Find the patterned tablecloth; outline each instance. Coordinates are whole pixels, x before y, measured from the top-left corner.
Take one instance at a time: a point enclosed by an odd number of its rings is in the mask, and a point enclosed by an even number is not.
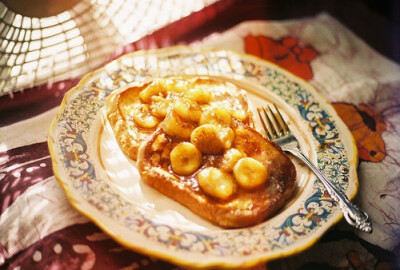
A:
[[[354,201],[369,213],[373,221],[373,234],[360,233],[342,221],[330,230],[311,248],[299,254],[257,266],[258,269],[397,269],[400,255],[400,144],[400,66],[377,53],[334,18],[327,14],[321,14],[315,17],[283,21],[250,21],[244,22],[222,33],[215,33],[190,45],[220,48],[255,55],[277,64],[309,82],[330,101],[354,135],[359,153],[359,192]],[[72,208],[53,174],[47,143],[47,134],[50,123],[59,107],[48,106],[44,109],[32,108],[22,117],[1,115],[0,142],[0,268],[19,269],[179,269],[178,266],[128,250],[116,243],[86,218]],[[78,80],[54,83],[52,91],[74,85]],[[125,52],[134,48],[127,46]]]

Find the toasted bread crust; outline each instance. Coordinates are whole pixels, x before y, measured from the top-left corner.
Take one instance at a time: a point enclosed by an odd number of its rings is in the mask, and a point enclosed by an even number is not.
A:
[[[170,169],[168,157],[168,153],[179,141],[174,138],[168,137],[161,128],[151,135],[140,147],[138,157],[138,168],[144,181],[157,190],[192,210],[196,214],[222,227],[233,228],[245,227],[259,223],[269,217],[284,205],[295,189],[296,175],[296,169],[291,161],[275,143],[267,140],[255,130],[245,125],[236,122],[235,131],[236,135],[232,147],[243,151],[246,155],[259,161],[268,168],[269,174],[268,181],[261,187],[251,191],[247,191],[239,188],[233,197],[226,201],[220,201],[205,194],[198,185],[196,175],[200,169],[210,166],[218,166],[219,155],[204,155],[202,167],[190,176],[178,176]],[[160,152],[153,145],[158,136],[163,136],[167,139]]]

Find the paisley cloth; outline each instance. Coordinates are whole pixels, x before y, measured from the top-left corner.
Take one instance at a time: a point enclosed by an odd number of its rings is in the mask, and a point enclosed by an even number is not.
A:
[[[396,269],[400,255],[400,142],[400,66],[380,55],[329,14],[321,14],[315,17],[283,21],[246,21],[222,33],[216,33],[195,42],[190,46],[206,46],[253,54],[281,66],[312,84],[335,108],[355,137],[359,155],[359,191],[355,200],[357,204],[368,212],[372,219],[374,230],[372,234],[361,233],[348,226],[343,220],[324,235],[320,241],[307,250],[299,254],[259,265],[254,269]],[[50,123],[59,107],[49,106],[44,109],[32,109],[21,119],[0,115],[0,268],[13,269],[104,269],[179,269],[179,267],[166,262],[139,254],[121,247],[87,219],[72,208],[53,174],[47,144],[47,134]],[[76,83],[76,81],[54,83],[54,90]],[[128,46],[121,51],[126,52],[134,48]]]

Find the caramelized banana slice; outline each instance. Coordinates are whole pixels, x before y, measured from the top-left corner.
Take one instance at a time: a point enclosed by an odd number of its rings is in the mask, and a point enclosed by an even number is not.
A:
[[[190,137],[191,143],[195,145],[202,153],[209,154],[216,154],[220,153],[223,149],[223,144],[220,138],[218,128],[213,125],[209,124],[204,124],[194,129]]]
[[[213,97],[212,93],[206,90],[199,88],[191,88],[193,89],[189,89],[186,93],[186,97],[200,104],[207,104],[211,101]]]
[[[231,148],[233,141],[235,137],[235,133],[234,133],[233,129],[232,129],[228,127],[224,127],[219,129],[219,134],[220,138],[223,143],[223,147],[226,149],[227,149]]]
[[[248,112],[247,112],[244,110],[229,110],[229,112],[232,116],[233,117],[239,120],[243,121],[247,119],[249,117]]]
[[[151,97],[154,96],[165,96],[166,92],[166,89],[162,83],[159,82],[161,81],[154,81],[139,93],[139,97],[144,103],[148,103],[151,101]]]
[[[200,188],[207,194],[213,197],[221,200],[225,200],[229,198],[234,193],[236,189],[236,185],[232,174],[223,171],[217,168],[213,167],[207,167],[199,172],[197,176]]]
[[[200,125],[207,124],[211,124],[215,125],[219,127],[230,127],[232,118],[228,110],[224,109],[225,108],[212,107],[211,109],[204,111],[201,115],[199,123]]]
[[[136,124],[137,124],[141,127],[146,128],[152,128],[156,127],[159,123],[160,121],[157,117],[153,116],[150,112],[149,107],[147,104],[138,104],[133,108],[132,118]]]
[[[241,158],[246,157],[246,154],[234,148],[232,148],[230,149],[225,151],[224,156],[223,154],[222,160],[220,165],[220,169],[225,171],[230,172],[232,171],[234,166]]]
[[[177,81],[166,79],[162,79],[158,80],[155,80],[149,85],[139,93],[139,96],[142,101],[146,103],[150,102],[151,98],[151,97],[156,96],[166,97],[170,92],[183,92],[187,89],[187,85],[186,82],[182,81]]]
[[[195,123],[191,122],[184,121],[174,110],[170,110],[167,114],[162,124],[163,129],[167,135],[168,135],[182,139],[189,139],[193,130],[196,128]]]
[[[158,135],[154,141],[151,147],[151,150],[155,152],[158,151],[166,149],[166,145],[168,142],[166,137],[164,133]]]
[[[255,159],[250,157],[244,157],[239,160],[233,167],[233,172],[236,179],[240,186],[244,188],[249,190],[257,187],[265,183],[267,179],[268,175],[268,171],[262,163]]]
[[[176,101],[173,108],[176,113],[185,120],[189,121],[198,122],[202,114],[202,110],[200,106],[194,101],[189,99],[183,98],[181,98]]]
[[[197,170],[200,166],[202,161],[202,155],[200,151],[192,144],[188,142],[184,142],[177,144],[173,149],[170,154],[171,165],[172,169],[176,174],[181,175],[187,175],[191,174]]]
[[[153,115],[160,118],[164,118],[172,105],[170,101],[160,96],[152,96],[151,99],[150,106],[150,110]]]

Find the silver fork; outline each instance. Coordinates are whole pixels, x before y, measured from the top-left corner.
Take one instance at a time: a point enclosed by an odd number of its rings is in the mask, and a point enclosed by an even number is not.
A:
[[[260,108],[257,109],[261,122],[268,138],[276,143],[286,152],[290,153],[298,158],[306,164],[316,175],[324,185],[332,199],[336,201],[341,209],[347,222],[359,230],[370,233],[372,232],[372,224],[368,215],[348,200],[347,196],[339,189],[334,186],[309,159],[308,157],[303,154],[299,147],[299,144],[296,138],[292,134],[289,128],[274,103],[275,114],[269,106]],[[269,115],[267,112],[268,109]]]

